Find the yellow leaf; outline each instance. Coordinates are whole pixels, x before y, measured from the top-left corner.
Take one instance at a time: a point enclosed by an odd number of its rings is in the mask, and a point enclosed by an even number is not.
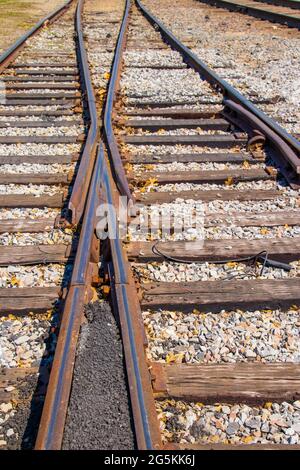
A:
[[[158,182],[156,178],[148,178],[150,179],[146,181],[146,184],[149,185],[156,185],[154,186],[158,185]]]
[[[226,181],[225,179],[225,185],[228,186],[232,185],[234,181],[233,178],[234,177],[228,177]]]
[[[110,73],[109,72],[105,72],[103,76],[104,79],[108,80],[110,77]]]
[[[270,231],[266,228],[261,228],[260,231],[261,234],[264,235],[268,234],[269,232]]]
[[[249,162],[245,160],[243,163],[243,168],[249,169],[250,167],[250,166]]]
[[[251,436],[246,436],[248,437],[243,437],[242,440],[245,444],[249,444],[249,443],[253,442],[253,437]]]

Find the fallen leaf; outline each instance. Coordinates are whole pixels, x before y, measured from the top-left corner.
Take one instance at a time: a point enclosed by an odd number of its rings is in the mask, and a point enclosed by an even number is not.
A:
[[[11,281],[11,285],[14,286],[19,286],[20,282],[19,278],[18,280],[16,276],[12,276]]]
[[[184,358],[184,353],[175,354],[171,353],[168,353],[166,357],[166,362],[167,364],[172,363],[182,363],[182,359]]]

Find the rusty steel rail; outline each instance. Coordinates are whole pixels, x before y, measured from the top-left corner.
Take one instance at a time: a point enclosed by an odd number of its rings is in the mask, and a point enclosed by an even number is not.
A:
[[[224,100],[228,99],[238,104],[258,118],[262,124],[265,124],[268,128],[276,133],[283,141],[287,143],[297,158],[300,158],[300,142],[281,127],[275,121],[260,110],[252,103],[226,81],[222,79],[177,38],[171,31],[142,4],[140,0],[135,0],[138,7],[151,24],[158,30],[166,41],[184,57],[185,62],[203,77],[224,95]]]
[[[81,18],[84,0],[79,0],[76,13],[76,26],[79,40],[78,44],[79,50],[78,54],[82,56],[82,66],[83,80],[87,91],[92,122],[83,156],[84,160],[78,171],[80,176],[75,183],[76,190],[71,206],[76,222],[83,213],[83,221],[71,279],[64,307],[58,340],[38,433],[35,449],[52,450],[61,448],[71,386],[78,337],[84,313],[84,306],[91,298],[91,287],[93,280],[97,278],[100,244],[95,234],[96,216],[96,210],[100,203],[100,184],[103,172],[103,161],[101,153],[97,153],[98,123],[94,96],[86,56],[82,33]],[[88,193],[87,200],[83,196]],[[97,154],[96,163],[94,161]]]
[[[119,316],[126,363],[126,367],[138,449],[163,449],[155,407],[151,384],[151,379],[145,357],[145,349],[147,342],[143,325],[139,299],[128,259],[118,235],[117,237],[109,240],[110,250],[110,257],[107,257],[109,275],[111,283],[113,306]],[[290,146],[273,130],[264,122],[270,120],[266,115],[264,121],[256,115],[263,114],[233,88],[214,73],[182,44],[147,10],[143,7],[140,1],[135,1],[153,26],[160,30],[163,36],[167,37],[169,43],[183,54],[186,61],[211,83],[221,89],[229,101],[224,100],[224,104],[238,114],[242,113],[246,120],[261,132],[265,132],[268,138],[274,141],[279,148],[283,147],[286,155],[290,156],[295,169],[298,169],[298,156],[294,154]],[[118,207],[117,200],[119,194],[128,194],[120,179],[126,178],[117,146],[111,127],[114,101],[119,84],[122,56],[125,42],[126,30],[128,25],[129,3],[127,1],[119,42],[119,48],[115,58],[113,71],[110,84],[110,95],[106,105],[105,113],[107,128],[105,133],[107,142],[107,149],[112,168],[107,167],[103,146],[100,145],[101,160],[105,162],[104,166],[102,183],[104,198],[109,207]],[[109,221],[115,224],[115,233],[118,233],[118,222],[112,214]],[[291,137],[287,133],[287,138]]]
[[[84,0],[79,0],[76,12],[76,30],[78,46],[78,60],[81,80],[89,112],[90,124],[84,150],[81,157],[79,166],[74,185],[68,206],[71,212],[72,223],[78,224],[83,214],[89,186],[95,161],[97,144],[99,137],[99,125],[96,106],[96,101],[90,75],[89,67],[84,42],[82,27],[82,16]]]
[[[237,12],[253,16],[260,19],[267,20],[285,25],[296,28],[300,29],[300,18],[298,15],[282,13],[276,12],[266,8],[266,9],[249,4],[239,3],[239,1],[225,0],[200,0],[201,2],[227,9],[231,11]]]
[[[110,159],[111,159],[114,172],[114,176],[118,187],[122,195],[127,196],[128,199],[132,199],[132,195],[126,178],[125,172],[119,151],[118,146],[112,125],[113,108],[118,89],[122,63],[121,62],[122,55],[125,47],[126,37],[126,33],[129,17],[129,12],[131,5],[131,0],[126,0],[125,10],[123,19],[117,42],[108,90],[104,115],[104,133],[109,152]]]
[[[74,0],[68,0],[61,6],[56,9],[34,25],[32,28],[23,35],[11,46],[0,56],[0,74],[10,64],[25,45],[27,40],[34,35],[40,31],[44,26],[49,24],[56,20],[60,16],[70,7]]]

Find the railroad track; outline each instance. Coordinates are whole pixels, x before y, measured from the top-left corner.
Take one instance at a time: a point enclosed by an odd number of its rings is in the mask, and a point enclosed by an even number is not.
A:
[[[95,161],[98,129],[97,116],[83,42],[81,20],[83,2],[68,1],[65,5],[43,20],[0,57],[0,79],[6,88],[0,107],[0,219],[1,244],[0,248],[1,278],[0,296],[1,332],[1,380],[1,416],[3,424],[1,446],[15,447],[14,440],[22,440],[22,431],[15,422],[16,409],[32,405],[37,410],[36,423],[44,398],[61,321],[61,337],[70,315],[80,325],[84,301],[92,295],[92,278],[96,281],[99,245],[86,223],[86,216],[92,225],[97,198],[97,177],[91,178]],[[33,447],[36,431],[29,435],[24,434],[22,447]],[[89,183],[95,192],[92,201],[88,196]]]
[[[290,26],[291,27],[300,28],[299,1],[271,1],[263,1],[261,2],[257,0],[246,1],[242,0],[235,1],[227,0],[200,0],[206,3],[215,5],[218,7],[229,9],[231,11],[238,12],[253,16],[262,19]]]
[[[7,142],[1,144],[12,161],[15,144],[43,145],[43,153],[53,145],[79,145],[75,158],[62,150],[54,162],[48,154],[47,164],[71,165],[73,159],[78,161],[71,180],[61,186],[69,186],[61,200],[62,213],[55,219],[60,231],[72,230],[71,241],[77,246],[67,264],[60,260],[67,287],[50,378],[35,448],[40,449],[60,449],[62,443],[78,335],[83,317],[83,304],[93,296],[91,286],[98,282],[99,240],[95,237],[96,209],[103,200],[111,206],[112,228],[123,228],[123,235],[101,241],[102,265],[111,289],[111,299],[121,327],[138,449],[220,449],[224,448],[299,449],[300,429],[299,374],[299,249],[296,242],[299,235],[299,141],[223,80],[185,46],[140,2],[127,0],[112,69],[105,83],[97,78],[97,67],[93,69],[93,89],[86,57],[94,47],[97,22],[92,23],[93,31],[84,44],[82,20],[83,1],[79,1],[76,11],[76,62],[73,23],[76,5],[72,4],[61,20],[42,32],[51,45],[57,39],[60,52],[62,36],[68,53],[71,41],[74,74],[64,83],[74,85],[76,97],[61,91],[55,98],[55,109],[46,109],[56,120],[79,120],[77,140],[85,123],[85,141],[41,141],[43,131],[39,131],[28,141],[22,127],[22,144],[10,125]],[[62,74],[53,74],[59,55],[46,67],[52,81],[39,73],[46,65],[28,66],[44,50],[37,35],[3,71],[9,85],[16,85],[30,75],[30,82],[53,84],[53,89],[60,90]],[[16,295],[25,294],[23,313],[33,311],[31,302],[40,307],[46,296],[29,295],[18,282],[1,291],[3,314],[16,312]],[[0,109],[5,121],[17,111],[28,122],[28,109],[17,109],[29,98],[12,96],[10,105],[4,104]],[[114,218],[120,195],[138,204],[138,212]],[[30,110],[38,120],[45,113],[46,89],[42,97],[29,97],[43,102],[30,104]],[[103,134],[100,142],[97,114],[103,110]],[[34,157],[18,151],[19,165],[24,165],[24,158]],[[15,212],[19,232],[25,223]],[[18,179],[18,183],[26,191],[28,181]],[[45,212],[51,196],[39,206]],[[10,220],[9,231],[14,232],[15,222]],[[26,219],[26,234],[33,224]],[[87,111],[82,121],[82,107]],[[57,256],[59,242],[53,251]],[[34,264],[31,251],[29,262]]]
[[[110,85],[110,98],[106,109],[105,134],[112,171],[104,169],[106,200],[116,207],[118,194],[126,195],[139,204],[137,215],[131,216],[126,241],[110,240],[107,259],[113,299],[120,316],[138,448],[220,449],[225,448],[298,449],[299,409],[298,358],[298,340],[290,331],[298,331],[299,277],[299,250],[295,238],[299,232],[299,142],[214,73],[172,34],[138,0],[124,20]]]

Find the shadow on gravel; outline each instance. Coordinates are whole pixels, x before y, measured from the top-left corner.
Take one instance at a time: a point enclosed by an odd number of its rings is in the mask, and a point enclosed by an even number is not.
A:
[[[119,329],[108,302],[100,300],[86,307],[86,323],[82,326],[75,365],[75,369],[63,445],[63,449],[99,449],[116,450],[135,449],[135,444],[124,361],[123,349]]]

